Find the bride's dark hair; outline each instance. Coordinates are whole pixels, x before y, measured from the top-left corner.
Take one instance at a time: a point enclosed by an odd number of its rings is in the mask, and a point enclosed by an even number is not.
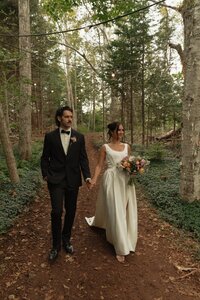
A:
[[[107,125],[108,131],[107,133],[110,141],[110,138],[111,140],[112,134],[115,130],[117,132],[119,128],[119,126],[122,124],[119,122],[113,122]]]

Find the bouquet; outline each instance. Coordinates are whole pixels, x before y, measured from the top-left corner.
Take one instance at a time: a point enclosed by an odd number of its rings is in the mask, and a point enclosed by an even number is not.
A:
[[[122,160],[118,165],[118,167],[122,169],[126,172],[127,172],[130,178],[129,179],[128,184],[131,185],[132,185],[134,181],[135,175],[139,174],[143,174],[145,172],[145,168],[150,164],[150,161],[144,159],[139,156],[135,157],[136,156],[128,156],[122,159]]]

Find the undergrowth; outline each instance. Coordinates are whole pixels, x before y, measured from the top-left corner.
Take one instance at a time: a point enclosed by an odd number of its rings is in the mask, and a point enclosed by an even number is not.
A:
[[[194,237],[200,241],[200,201],[191,202],[187,201],[183,201],[180,196],[179,190],[180,178],[180,163],[178,159],[174,158],[167,158],[160,160],[151,160],[150,166],[147,172],[141,176],[139,175],[137,178],[138,182],[143,185],[150,201],[157,209],[162,218],[179,228],[181,228],[187,231],[192,233]]]
[[[0,233],[4,233],[13,223],[17,215],[22,212],[25,206],[32,201],[37,193],[38,189],[41,185],[40,167],[40,163],[41,149],[42,146],[40,142],[35,142],[32,149],[32,157],[30,161],[24,161],[20,160],[15,149],[15,154],[17,165],[18,172],[20,177],[20,184],[12,184],[9,179],[8,172],[6,165],[5,160],[3,156],[2,151],[0,151],[0,212]]]

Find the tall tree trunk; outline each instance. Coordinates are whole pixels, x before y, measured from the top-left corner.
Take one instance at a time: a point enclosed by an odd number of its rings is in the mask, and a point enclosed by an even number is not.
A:
[[[70,68],[70,54],[71,54],[69,50],[71,48],[67,47],[69,46],[67,35],[67,33],[63,35],[64,40],[64,44],[66,48],[65,51],[66,70],[66,79],[67,93],[68,99],[67,99],[69,104],[73,110],[73,126],[76,130],[77,126],[77,114],[75,100],[76,100],[74,95],[71,81]],[[65,21],[65,27],[66,29],[68,25],[67,22],[67,18]]]
[[[9,126],[9,111],[8,102],[9,104],[8,97],[8,84],[5,72],[3,72],[4,84],[5,88],[4,89],[4,104],[5,110],[4,108],[5,113],[5,117],[6,115],[5,119],[7,127]]]
[[[131,121],[130,119],[131,123],[130,121],[131,137],[131,146],[133,146],[133,134],[134,136],[133,129],[133,121],[134,123],[133,116],[133,109],[134,111],[133,102],[133,79],[132,72],[131,70],[130,79],[130,100],[131,104],[130,115]]]
[[[199,90],[200,82],[200,42],[199,35],[200,31],[199,27],[200,21],[200,5],[199,0],[189,1],[185,0],[183,4],[185,10],[183,13],[184,24],[185,52],[186,67],[185,76],[183,110],[183,119],[182,142],[182,153],[181,174],[180,191],[182,198],[190,202],[196,200],[200,200],[200,127],[200,88]]]
[[[5,156],[9,174],[10,179],[12,183],[19,183],[20,180],[19,177],[17,169],[16,164],[15,158],[13,152],[12,145],[9,138],[8,129],[4,115],[1,103],[0,104],[0,129],[1,127],[0,134],[0,138],[3,148]]]
[[[92,129],[95,133],[96,121],[95,123],[96,108],[96,95],[95,88],[96,84],[95,79],[95,75],[93,71],[93,78],[92,76],[93,86],[93,92],[92,107]]]
[[[24,36],[20,36],[19,39],[20,63],[19,62],[20,85],[20,93],[19,116],[19,151],[21,159],[29,160],[31,156],[31,62],[30,47],[31,49],[30,41],[30,37]],[[30,35],[30,13],[29,0],[18,0],[19,22],[19,35]]]
[[[101,84],[102,100],[102,110],[103,108],[102,117],[102,121],[103,125],[102,126],[103,142],[105,142],[105,120],[106,122],[105,117],[105,93],[104,88],[105,90],[105,85],[103,79],[101,80]],[[111,98],[112,100],[112,97]],[[112,104],[112,101],[111,102]]]
[[[146,134],[146,145],[147,149],[149,145],[149,126],[150,120],[149,122],[150,114],[150,108],[148,105],[147,110],[147,119]]]
[[[110,102],[109,111],[110,111],[108,120],[111,122],[114,120],[119,119],[120,121],[119,115],[121,115],[121,110],[122,104],[121,100],[119,100],[116,94],[116,91],[114,86],[112,84],[110,87]],[[105,93],[103,94],[104,100],[104,128],[106,128],[107,117],[106,112],[106,103],[105,94],[106,96],[105,90],[106,86],[104,82],[103,83],[102,85],[104,89],[103,92]],[[113,79],[114,81],[114,78]]]
[[[75,108],[75,104],[73,92],[71,81],[69,65],[70,64],[69,57],[69,52],[68,48],[66,48],[65,55],[67,69],[66,80],[67,92],[68,98],[68,102],[71,107],[73,110],[73,127],[76,128],[77,128],[77,114]]]
[[[143,46],[142,61],[142,70],[141,87],[141,109],[142,125],[142,145],[146,144],[145,143],[145,95],[144,78],[144,72],[145,64],[144,60],[145,56],[145,47],[143,42]]]
[[[41,87],[40,85],[39,96],[39,134],[43,134],[43,124],[44,126],[43,121],[43,96],[44,98]]]

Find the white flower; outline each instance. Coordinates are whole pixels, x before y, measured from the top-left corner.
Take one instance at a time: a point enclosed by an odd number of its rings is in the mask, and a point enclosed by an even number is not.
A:
[[[135,156],[130,156],[129,159],[129,161],[135,161]]]
[[[76,137],[71,137],[70,139],[71,143],[75,143],[77,141]]]

